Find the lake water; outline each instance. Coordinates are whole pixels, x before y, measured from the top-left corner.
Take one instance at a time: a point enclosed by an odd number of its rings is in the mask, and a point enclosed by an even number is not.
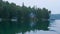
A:
[[[28,31],[24,33],[16,33],[19,34],[60,34],[60,20],[56,20],[54,21],[55,20],[51,21],[49,28],[48,26],[49,30],[49,31],[40,30],[36,30],[32,31],[32,30],[28,32]]]
[[[8,21],[4,21],[0,22],[0,34],[60,34],[60,20],[50,20],[50,22],[48,21],[39,21],[34,23],[34,22],[25,21],[22,23],[13,21],[13,22],[10,21],[6,22]]]

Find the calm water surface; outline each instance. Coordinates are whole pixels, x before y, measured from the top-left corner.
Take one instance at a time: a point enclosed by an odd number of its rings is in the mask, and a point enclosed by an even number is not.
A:
[[[51,21],[49,28],[48,26],[49,30],[49,31],[40,30],[36,30],[32,31],[32,30],[28,32],[28,31],[25,33],[24,34],[60,34],[60,20],[54,20],[56,21]],[[18,34],[22,34],[24,33],[16,33]]]
[[[26,20],[24,23],[16,22],[0,22],[0,34],[60,34],[60,20],[51,20],[50,22],[48,21],[40,21],[36,23],[37,22],[33,23],[35,22],[30,22],[30,24],[28,20],[28,23]]]

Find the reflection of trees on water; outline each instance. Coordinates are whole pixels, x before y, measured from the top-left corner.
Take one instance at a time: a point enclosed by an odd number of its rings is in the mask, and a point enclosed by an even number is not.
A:
[[[42,19],[40,19],[40,17],[39,17],[38,13],[35,15],[35,13],[34,12],[31,14],[31,16],[29,15],[29,13],[26,14],[26,15],[24,15],[23,17],[20,17],[20,15],[17,15],[17,18],[16,17],[14,19],[11,19],[11,20],[10,19],[3,19],[2,22],[0,22],[0,34],[16,34],[16,33],[22,32],[23,34],[28,31],[31,31],[31,30],[34,31],[34,30],[48,30],[48,26],[49,26],[49,21],[46,20],[46,21],[43,21]],[[15,20],[14,19],[17,19],[17,21]],[[33,15],[35,15],[34,17]],[[34,13],[34,14],[33,13]],[[32,14],[33,14],[33,15]],[[37,15],[38,15],[38,16]],[[32,17],[31,16],[32,16]]]
[[[7,22],[1,22],[0,25],[0,34],[15,34],[19,32],[25,33],[26,32],[32,30],[32,31],[37,30],[48,30],[49,23],[48,22],[50,21],[44,21],[46,22],[40,21],[36,23],[35,24],[33,27],[29,24],[31,23],[27,23],[23,22],[25,23],[15,24],[18,22],[11,22],[11,24],[10,24]]]
[[[7,2],[0,0],[1,2],[0,2],[0,17],[2,19],[2,21],[0,20],[0,34],[15,34],[15,33],[22,32],[24,34],[26,31],[30,31],[30,30],[48,30],[49,22],[48,20],[50,16],[49,15],[52,12],[45,8],[41,9],[41,8],[35,8],[35,7],[32,7],[32,8],[31,7],[26,7],[26,6],[24,6],[24,2],[22,6],[19,6],[13,3],[10,3],[7,1]],[[30,16],[30,13],[31,13],[31,16]],[[33,14],[33,15],[32,15]],[[31,18],[32,17],[32,18]]]

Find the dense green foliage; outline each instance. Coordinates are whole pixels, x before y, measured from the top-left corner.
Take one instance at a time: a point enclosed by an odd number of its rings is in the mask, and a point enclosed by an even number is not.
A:
[[[0,27],[1,25],[0,29],[1,27],[1,33],[3,33],[3,34],[7,32],[8,33],[12,34],[11,31],[13,31],[14,33],[15,34],[15,30],[18,31],[17,30],[18,27],[19,29],[18,30],[23,31],[21,32],[26,31],[33,29],[31,30],[36,29],[42,30],[40,29],[45,30],[46,29],[47,30],[49,25],[49,21],[48,21],[50,13],[52,12],[47,10],[49,9],[43,8],[43,9],[32,7],[33,8],[24,6],[24,4],[21,6],[19,6],[13,3],[10,3],[6,1],[7,2],[0,0],[0,18],[2,18],[2,22],[0,22]],[[30,14],[33,13],[35,15],[34,18],[31,18]],[[33,27],[29,25],[32,23],[30,22],[34,22],[35,24]],[[17,19],[17,21],[15,22],[11,21],[11,19]],[[14,31],[14,27],[15,29]],[[24,29],[25,28],[27,29]],[[20,30],[20,29],[21,29],[22,30]]]
[[[24,6],[24,4],[21,6],[17,6],[16,4],[7,2],[8,1],[5,2],[1,1],[0,4],[0,18],[2,18],[8,20],[12,19],[13,18],[17,18],[17,19],[20,23],[22,19],[22,21],[26,20],[26,21],[30,20],[30,18],[29,14],[32,13],[36,15],[37,16],[35,16],[37,20],[45,19],[49,19],[50,10],[49,12],[48,9],[44,8],[43,9],[32,7],[33,8]]]

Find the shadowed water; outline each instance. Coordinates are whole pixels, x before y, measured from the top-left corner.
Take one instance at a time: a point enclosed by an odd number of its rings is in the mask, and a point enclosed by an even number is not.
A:
[[[25,32],[25,34],[60,34],[60,20],[52,20],[50,23],[50,24],[49,28],[48,26],[49,30],[37,30],[31,31],[33,30]],[[23,33],[19,33],[17,34],[21,34]]]
[[[14,22],[0,22],[0,34],[33,34],[33,32],[35,32],[39,33],[40,30],[44,30],[45,31],[50,30],[48,29],[49,23],[49,21],[40,21],[35,23],[33,22],[29,23],[29,22],[20,23]]]
[[[30,21],[32,22],[27,21],[29,22],[25,21],[22,23],[14,21],[7,22],[6,20],[6,22],[4,21],[0,22],[0,34],[60,34],[60,20],[53,20],[49,21],[40,21],[36,22]]]

